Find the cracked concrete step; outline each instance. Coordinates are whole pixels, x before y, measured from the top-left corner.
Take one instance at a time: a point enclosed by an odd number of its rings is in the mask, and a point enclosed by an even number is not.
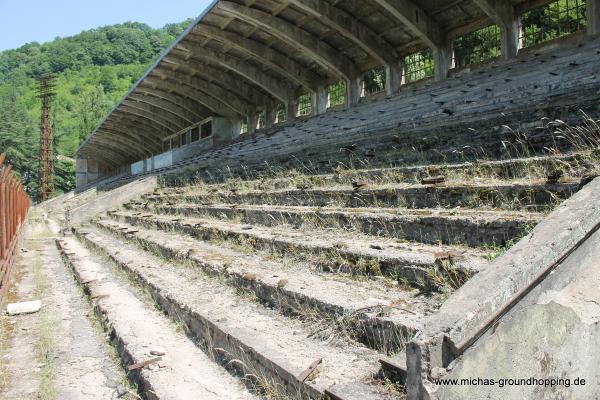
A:
[[[316,398],[332,393],[338,398],[350,400],[363,400],[391,398],[385,385],[373,379],[379,371],[378,353],[344,337],[341,332],[332,332],[313,320],[302,320],[283,316],[225,285],[217,278],[207,276],[196,268],[180,264],[175,265],[141,250],[135,246],[117,241],[108,241],[105,236],[82,233],[84,242],[107,256],[152,296],[162,310],[184,324],[189,334],[208,348],[210,353],[224,364],[234,367],[249,379],[254,378],[266,391],[290,398]],[[301,375],[317,359],[323,359],[316,371],[303,382]]]
[[[379,361],[381,365],[381,372],[383,376],[393,382],[396,382],[405,385],[407,377],[407,368],[406,355],[405,351],[403,351],[391,357],[383,356]]]
[[[454,288],[487,265],[486,252],[471,248],[458,246],[428,245],[414,242],[408,243],[392,239],[379,238],[340,231],[322,230],[300,230],[282,225],[276,227],[252,226],[226,221],[207,218],[196,218],[135,212],[119,211],[108,214],[117,221],[150,228],[186,233],[203,240],[217,243],[228,241],[238,245],[275,253],[282,257],[290,257],[309,262],[311,268],[333,272],[339,272],[357,275],[375,275],[382,274],[419,287],[436,290]]]
[[[436,310],[440,306],[439,296],[431,296],[414,289],[402,287],[397,282],[381,280],[358,280],[343,276],[312,272],[305,266],[296,262],[275,262],[255,254],[244,254],[236,250],[199,241],[189,236],[143,228],[109,220],[99,220],[97,225],[110,233],[142,247],[157,256],[171,258],[180,262],[188,262],[211,276],[217,276],[236,288],[253,294],[258,298],[284,312],[303,317],[308,309],[325,324],[332,323],[331,329],[336,329],[335,321],[342,319],[352,328],[353,337],[371,347],[389,352],[404,348],[405,344],[421,326],[422,318]],[[93,233],[96,245],[101,242],[107,246],[118,246],[119,241],[95,230],[78,230],[79,234]]]
[[[211,192],[202,187],[200,191],[191,191],[185,194],[175,194],[169,193],[154,195],[145,195],[142,199],[162,204],[192,203],[209,204],[213,203],[258,205],[265,204],[285,206],[338,207],[392,207],[415,208],[452,208],[457,207],[539,211],[556,204],[569,197],[579,189],[580,182],[577,180],[570,183],[526,183],[512,182],[488,184],[464,184],[388,185],[367,186],[355,189],[351,186],[292,189],[238,192],[233,185],[230,191]],[[361,182],[355,184],[362,185],[367,183]]]
[[[370,235],[388,237],[424,243],[465,244],[470,246],[501,245],[521,236],[525,230],[537,224],[543,217],[541,213],[526,212],[431,209],[351,208],[283,206],[240,206],[228,204],[205,205],[189,204],[182,204],[174,206],[158,205],[149,209],[159,213],[189,216],[206,216],[239,221],[249,224],[272,226],[287,224],[297,227],[316,228],[332,228],[358,232]],[[129,204],[126,208],[135,209],[136,205]],[[139,208],[143,212],[146,208]]]
[[[204,175],[201,187],[208,185],[212,188],[226,190],[231,189],[231,182],[221,183],[222,180],[234,179],[234,183],[242,189],[251,190],[280,189],[293,188],[299,183],[306,183],[316,186],[333,186],[343,184],[350,185],[354,181],[363,181],[374,185],[381,184],[406,183],[411,184],[420,183],[422,179],[443,174],[449,181],[466,182],[475,181],[479,179],[541,179],[546,176],[546,172],[558,169],[564,172],[565,177],[579,177],[595,167],[587,155],[573,153],[568,155],[552,156],[541,156],[517,158],[506,160],[492,160],[471,162],[378,168],[348,169],[341,163],[335,173],[321,174],[308,174],[288,173],[287,177],[265,176],[257,177],[233,176],[224,176],[220,180]],[[179,191],[174,186],[170,191]]]
[[[124,364],[129,366],[157,357],[150,352],[164,353],[160,362],[153,364],[152,369],[145,368],[137,369],[131,372],[135,382],[140,385],[141,392],[150,399],[189,399],[193,398],[212,399],[251,399],[256,398],[233,377],[215,363],[183,335],[176,332],[175,327],[155,310],[145,304],[105,266],[103,260],[91,254],[73,237],[58,239],[57,243],[66,262],[73,270],[75,277],[95,304],[95,309],[101,316],[102,323],[111,336]]]

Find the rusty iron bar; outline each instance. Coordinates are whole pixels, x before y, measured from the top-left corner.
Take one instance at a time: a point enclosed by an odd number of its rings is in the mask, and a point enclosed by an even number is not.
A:
[[[0,153],[0,304],[3,300],[14,260],[17,253],[20,233],[31,203],[29,198],[20,180],[12,171],[12,165],[4,165],[5,155]]]

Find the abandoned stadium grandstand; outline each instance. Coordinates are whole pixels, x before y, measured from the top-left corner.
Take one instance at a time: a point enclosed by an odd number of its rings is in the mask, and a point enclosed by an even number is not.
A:
[[[215,1],[149,70],[79,148],[77,155],[77,190],[38,206],[48,220],[60,220],[63,235],[55,234],[63,263],[71,268],[98,313],[125,366],[148,361],[148,348],[163,347],[161,368],[135,368],[128,374],[146,399],[354,399],[597,398],[600,394],[599,348],[600,342],[600,179],[595,178],[600,170],[600,0],[247,0]],[[585,378],[587,385],[544,385],[544,378]],[[513,384],[478,384],[476,379],[517,379]],[[539,378],[538,384],[518,384],[519,378]]]

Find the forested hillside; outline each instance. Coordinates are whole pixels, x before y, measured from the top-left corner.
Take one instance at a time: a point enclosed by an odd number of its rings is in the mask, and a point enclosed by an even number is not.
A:
[[[182,32],[190,21],[182,23],[170,24],[161,29],[153,29],[145,24],[131,23],[109,26],[83,32],[73,37],[59,38],[46,44],[32,43],[0,53],[0,151],[6,153],[7,158],[22,177],[33,199],[37,194],[37,155],[39,144],[39,129],[40,107],[36,92],[36,78],[41,74],[51,72],[57,75],[53,114],[54,118],[55,150],[58,157],[56,168],[56,191],[67,191],[74,187],[74,166],[72,160],[79,143],[87,137],[102,117],[106,115],[165,48]]]

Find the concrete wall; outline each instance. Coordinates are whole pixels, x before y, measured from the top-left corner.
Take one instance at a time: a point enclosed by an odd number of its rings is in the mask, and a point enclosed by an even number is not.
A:
[[[93,181],[97,180],[100,176],[99,171],[99,167],[98,162],[94,160],[84,159],[76,159],[76,186],[78,187],[83,186]]]
[[[459,386],[448,385],[440,387],[436,395],[441,399],[469,398],[504,399],[600,399],[600,231],[597,232],[560,265],[542,284],[537,287],[506,316],[498,324],[491,333],[481,339],[459,359],[455,361],[452,370],[444,377],[457,379],[479,377],[498,380],[509,378],[555,378],[570,379],[569,386],[565,383],[554,386],[536,385],[522,385],[499,387],[499,382],[495,385]],[[577,378],[586,380],[584,385],[574,385]]]
[[[591,364],[589,351],[599,339],[600,305],[600,276],[597,272],[600,258],[600,178],[597,178],[558,207],[529,234],[455,292],[442,306],[439,311],[425,322],[425,327],[407,347],[407,387],[408,399],[485,398],[514,398],[495,386],[439,386],[434,380],[450,370],[449,377],[514,378],[575,377],[579,375],[590,380],[587,390],[599,391],[598,368],[586,370]],[[527,399],[548,398],[534,391],[542,388],[531,387],[528,395],[517,397]],[[588,398],[575,395],[555,398]],[[577,351],[576,346],[578,339],[583,351]],[[513,389],[516,393],[526,393],[521,390]]]
[[[82,223],[110,209],[117,207],[126,202],[142,195],[153,191],[157,186],[157,179],[154,175],[132,182],[111,190],[100,196],[96,196],[91,200],[66,211],[68,214],[67,220],[71,223]]]
[[[169,150],[165,152],[147,159],[131,164],[130,169],[132,175],[138,175],[158,169],[168,167],[176,163],[210,150],[214,146],[219,144],[231,142],[235,137],[239,136],[241,125],[241,120],[235,120],[227,118],[213,117],[213,133],[211,136],[175,149]]]

